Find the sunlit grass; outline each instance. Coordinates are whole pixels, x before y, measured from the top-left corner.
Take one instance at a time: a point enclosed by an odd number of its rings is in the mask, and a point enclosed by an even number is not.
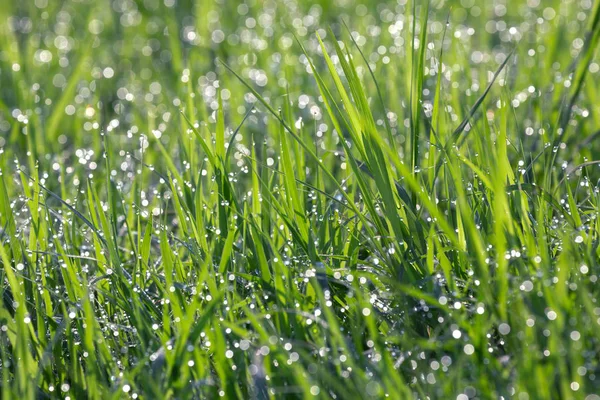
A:
[[[587,0],[425,1],[374,2],[334,1],[252,1],[236,4],[201,0],[30,1],[0,6],[0,389],[2,398],[436,398],[599,399],[600,311],[597,280],[600,273],[599,100],[600,2]]]

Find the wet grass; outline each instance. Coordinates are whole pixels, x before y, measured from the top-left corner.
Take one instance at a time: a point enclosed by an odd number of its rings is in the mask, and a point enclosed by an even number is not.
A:
[[[599,74],[600,1],[375,1],[249,1],[237,4],[202,0],[31,1],[0,6],[0,392],[2,398],[313,398],[600,399],[600,313],[598,279],[600,272]]]

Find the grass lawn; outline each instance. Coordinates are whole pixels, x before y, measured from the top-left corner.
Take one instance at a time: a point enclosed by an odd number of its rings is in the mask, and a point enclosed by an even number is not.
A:
[[[329,399],[600,399],[600,0],[44,0],[2,0],[0,14],[0,399]]]

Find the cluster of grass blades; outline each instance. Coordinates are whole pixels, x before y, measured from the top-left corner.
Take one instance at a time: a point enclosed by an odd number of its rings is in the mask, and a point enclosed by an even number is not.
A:
[[[410,64],[400,75],[380,73],[361,49],[350,22],[338,24],[336,30],[319,29],[312,43],[297,37],[294,45],[319,104],[327,129],[306,125],[293,106],[293,79],[269,93],[215,50],[221,82],[210,101],[196,96],[190,77],[201,58],[182,59],[183,49],[176,36],[168,36],[175,87],[186,96],[171,102],[177,113],[156,107],[130,110],[127,122],[146,131],[132,148],[126,140],[139,133],[137,128],[120,133],[119,120],[107,118],[86,151],[78,149],[72,163],[95,165],[73,176],[73,166],[56,162],[64,112],[75,92],[94,50],[83,51],[52,112],[19,119],[4,142],[20,148],[0,155],[0,394],[2,398],[229,398],[391,398],[438,398],[599,399],[600,311],[597,280],[600,273],[600,194],[596,162],[561,155],[583,131],[577,102],[594,100],[586,81],[600,41],[600,2],[594,2],[580,54],[570,67],[571,81],[551,101],[551,131],[535,148],[518,139],[520,126],[509,80],[520,71],[519,48],[505,52],[476,99],[458,96],[441,72],[445,57],[457,57],[435,50],[437,77],[425,72],[430,7],[415,1],[406,9],[412,23]],[[27,65],[7,42],[13,40],[6,30],[0,45],[5,50],[0,66]],[[405,125],[394,125],[388,115],[401,94]],[[169,31],[178,31],[176,13],[169,7],[164,17]],[[27,90],[17,91],[11,102],[36,102]],[[236,115],[233,106],[249,99],[254,103]],[[530,114],[541,116],[547,105],[538,105]],[[440,35],[443,45],[450,19]]]

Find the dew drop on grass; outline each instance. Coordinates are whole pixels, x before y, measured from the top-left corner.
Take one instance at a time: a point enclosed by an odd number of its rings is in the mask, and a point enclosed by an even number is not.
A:
[[[526,292],[531,292],[529,291],[533,290],[533,283],[529,280],[527,280],[523,282],[523,283],[520,287],[520,289]]]
[[[580,272],[583,274],[587,274],[589,271],[589,269],[587,265],[584,264],[580,266]]]
[[[503,335],[507,335],[509,334],[511,330],[510,326],[506,323],[501,323],[498,327],[498,329],[499,333]]]
[[[473,354],[475,350],[474,346],[470,344],[466,344],[463,349],[464,353],[468,355],[472,355]]]

